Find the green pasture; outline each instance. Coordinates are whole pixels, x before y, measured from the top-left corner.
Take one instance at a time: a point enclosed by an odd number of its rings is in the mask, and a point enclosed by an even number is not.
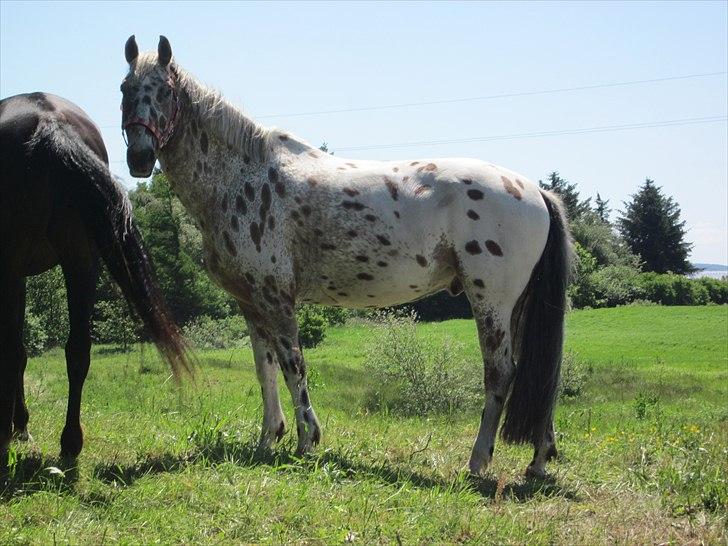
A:
[[[199,352],[200,369],[194,382],[177,389],[149,345],[124,354],[109,347],[95,347],[82,407],[86,444],[75,468],[57,459],[67,391],[63,350],[57,349],[30,360],[25,378],[33,442],[12,445],[10,480],[0,498],[0,544],[48,544],[351,543],[434,544],[446,543],[591,544],[726,543],[728,498],[728,306],[683,307],[631,306],[619,308],[575,311],[568,315],[566,348],[586,374],[581,395],[561,401],[555,418],[560,459],[551,465],[548,480],[529,480],[522,476],[533,450],[528,446],[496,445],[494,465],[480,478],[470,477],[464,470],[478,426],[479,411],[415,418],[367,411],[364,400],[375,384],[364,363],[373,328],[364,321],[330,329],[323,344],[305,353],[312,372],[311,398],[323,426],[323,442],[310,457],[296,459],[293,419],[288,393],[280,380],[290,432],[273,452],[259,453],[256,446],[262,404],[249,348]],[[455,320],[419,325],[419,335],[433,348],[447,339],[456,343],[459,358],[480,361],[473,321]]]

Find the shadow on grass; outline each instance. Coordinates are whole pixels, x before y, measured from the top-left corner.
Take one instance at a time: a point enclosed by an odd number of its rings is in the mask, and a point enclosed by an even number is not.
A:
[[[226,440],[206,445],[197,445],[183,453],[167,453],[145,457],[130,465],[114,463],[96,465],[93,477],[107,483],[121,483],[128,486],[143,477],[161,473],[178,472],[193,464],[202,466],[229,463],[244,467],[267,466],[278,472],[309,473],[321,467],[327,467],[329,472],[337,472],[345,479],[374,479],[390,485],[400,485],[407,483],[418,488],[448,491],[471,491],[485,498],[499,497],[523,503],[536,496],[561,497],[570,500],[579,500],[575,492],[559,484],[552,478],[526,478],[521,482],[505,484],[488,477],[476,477],[460,473],[450,481],[426,476],[420,473],[384,462],[380,464],[370,464],[356,461],[349,453],[331,450],[303,457],[295,456],[289,446],[273,450],[261,450],[254,441],[246,442]]]
[[[59,457],[46,457],[40,454],[35,453],[26,455],[19,455],[17,461],[11,465],[0,480],[0,502],[5,502],[15,497],[32,494],[38,492],[73,493],[79,476],[77,461]]]

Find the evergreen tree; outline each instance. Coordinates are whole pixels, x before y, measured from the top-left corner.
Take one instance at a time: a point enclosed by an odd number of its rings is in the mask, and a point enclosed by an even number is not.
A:
[[[594,210],[602,222],[609,224],[609,217],[611,210],[608,206],[609,201],[602,199],[599,193],[597,193]]]
[[[581,202],[575,183],[571,183],[560,177],[559,173],[555,171],[550,173],[546,182],[539,180],[539,187],[553,192],[560,196],[564,204],[569,220],[573,222],[586,213],[591,210],[590,205],[591,197]]]
[[[629,203],[625,203],[626,209],[618,220],[618,227],[624,239],[634,253],[638,254],[643,262],[643,270],[661,273],[670,272],[681,274],[691,273],[695,270],[688,260],[688,255],[692,247],[691,243],[685,241],[685,221],[680,221],[680,208],[672,198],[663,194],[661,188],[655,185],[654,181],[648,178]]]

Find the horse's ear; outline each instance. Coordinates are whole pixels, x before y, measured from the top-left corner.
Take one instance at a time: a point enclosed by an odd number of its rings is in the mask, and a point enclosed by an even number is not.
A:
[[[132,63],[138,57],[139,51],[135,38],[135,35],[131,35],[126,42],[125,47],[125,58],[128,63]]]
[[[170,43],[166,37],[160,34],[160,37],[158,47],[158,61],[160,65],[164,67],[168,65],[172,57],[172,52]]]

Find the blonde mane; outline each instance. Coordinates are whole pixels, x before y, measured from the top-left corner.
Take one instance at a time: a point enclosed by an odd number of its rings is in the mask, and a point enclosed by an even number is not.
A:
[[[245,115],[242,110],[225,99],[220,92],[206,86],[197,80],[194,76],[174,65],[173,69],[176,74],[179,90],[189,99],[189,103],[182,105],[190,108],[192,114],[209,133],[218,137],[223,143],[236,149],[240,149],[256,162],[265,161],[268,157],[270,138],[275,131],[264,127]]]

